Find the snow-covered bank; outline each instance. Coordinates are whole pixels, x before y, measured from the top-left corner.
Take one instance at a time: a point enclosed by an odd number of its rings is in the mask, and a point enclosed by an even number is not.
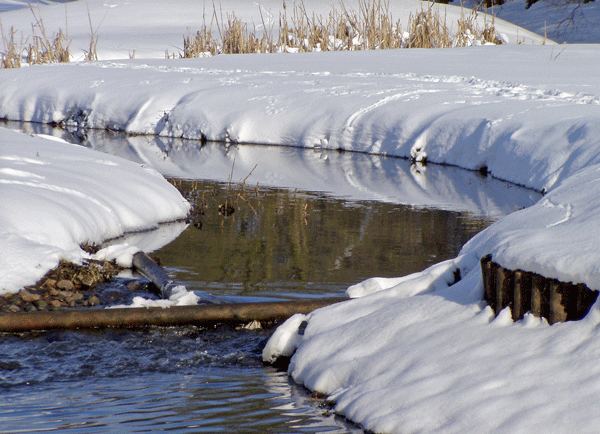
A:
[[[350,295],[364,297],[314,312],[305,319],[309,322],[302,337],[293,332],[303,318],[296,318],[283,325],[263,355],[268,360],[279,354],[288,355],[297,348],[290,367],[292,378],[312,389],[326,394],[336,402],[335,410],[377,432],[532,432],[594,432],[600,422],[595,403],[600,397],[600,370],[596,361],[600,350],[600,303],[596,304],[584,320],[552,325],[528,315],[515,324],[508,309],[495,318],[492,310],[481,302],[483,293],[479,258],[492,251],[496,261],[514,268],[534,269],[547,276],[587,283],[596,288],[600,287],[597,246],[600,201],[594,187],[600,180],[600,165],[593,165],[572,176],[532,207],[512,214],[482,232],[465,245],[459,257],[402,279],[372,279],[350,288]],[[463,279],[453,285],[455,269],[460,269]]]
[[[597,24],[600,20],[600,4],[596,1],[586,2],[570,2],[558,0],[540,0],[533,4],[530,8],[526,10],[526,0],[508,0],[503,5],[495,7],[493,13],[499,17],[541,35],[547,34],[548,38],[559,43],[600,43],[600,28]]]
[[[28,284],[32,284],[62,259],[78,261],[88,256],[80,247],[83,242],[96,243],[120,236],[127,232],[154,228],[159,223],[185,217],[190,206],[173,187],[156,171],[122,159],[82,148],[78,146],[32,137],[0,128],[0,196],[2,200],[0,211],[0,292],[13,292]]]
[[[289,56],[269,55],[221,56],[198,60],[101,62],[97,64],[55,65],[0,71],[0,117],[16,120],[69,123],[87,127],[124,130],[128,132],[227,141],[341,149],[406,157],[427,155],[428,160],[473,169],[485,166],[497,177],[540,190],[551,188],[556,182],[591,163],[600,161],[596,138],[600,135],[600,83],[590,71],[597,70],[597,46],[569,46],[564,48],[515,46],[430,50],[396,50],[350,53],[323,53]]]
[[[60,3],[43,0],[33,2],[45,24],[48,33],[53,35],[60,27],[68,32],[72,54],[75,60],[82,60],[84,51],[89,49],[90,33],[88,13],[99,35],[97,48],[99,59],[128,59],[132,54],[137,58],[155,58],[164,59],[166,51],[177,54],[183,51],[183,36],[195,33],[203,25],[204,17],[208,26],[213,18],[213,3],[208,1],[186,0],[174,0],[158,2],[151,2],[144,0],[113,1],[93,0]],[[279,15],[284,4],[283,0],[262,0],[258,1],[220,0],[216,5],[219,15],[226,17],[226,13],[233,13],[246,24],[250,30],[255,28],[259,34],[265,29],[277,38]],[[31,12],[28,8],[29,1],[9,0],[0,0],[0,10],[19,9],[2,13],[0,18],[6,29],[13,26],[24,39],[31,34],[31,25],[34,20]],[[543,37],[498,18],[495,22],[496,30],[512,43],[542,43]],[[390,1],[390,10],[394,18],[400,20],[403,28],[407,28],[408,16],[432,4],[415,0]],[[340,10],[340,3],[336,1],[303,0],[302,4],[310,17],[313,13],[326,17],[333,8]],[[467,15],[471,12],[457,6],[437,4],[433,6],[447,22],[452,32],[461,13]],[[344,0],[343,5],[350,10],[357,10],[359,2],[355,0]],[[288,14],[293,8],[294,1],[287,1]],[[478,20],[483,28],[485,18],[481,13]],[[217,34],[216,23],[212,29]]]

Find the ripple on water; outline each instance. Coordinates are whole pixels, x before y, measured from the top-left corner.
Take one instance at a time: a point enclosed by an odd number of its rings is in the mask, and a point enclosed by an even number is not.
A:
[[[3,398],[0,402],[0,426],[7,431],[37,431],[56,430],[67,431],[123,429],[130,431],[142,430],[213,431],[301,432],[346,431],[356,429],[330,414],[303,389],[290,384],[286,373],[263,367],[260,362],[260,348],[269,330],[235,330],[226,326],[206,330],[194,327],[180,328],[156,328],[138,331],[112,330],[101,332],[53,332],[3,337],[0,382]]]

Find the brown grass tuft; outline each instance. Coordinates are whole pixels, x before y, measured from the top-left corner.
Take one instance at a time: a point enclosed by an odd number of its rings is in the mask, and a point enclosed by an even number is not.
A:
[[[195,34],[184,37],[184,47],[180,57],[190,58],[222,53],[234,54],[243,53],[331,51],[338,50],[362,50],[404,48],[437,48],[472,45],[478,43],[499,43],[493,23],[482,30],[477,26],[477,12],[461,17],[456,25],[458,29],[454,38],[450,32],[446,20],[433,5],[423,9],[410,17],[407,27],[408,32],[403,32],[400,22],[394,19],[391,13],[389,0],[359,0],[357,10],[349,10],[342,3],[340,8],[333,8],[326,17],[308,12],[301,0],[289,8],[285,2],[279,16],[277,37],[272,37],[272,29],[267,28],[261,11],[262,31],[257,33],[256,28],[250,30],[247,25],[232,12],[225,14],[213,4],[213,10],[210,23],[203,16],[203,25]]]
[[[17,68],[21,67],[22,57],[22,45],[18,45],[15,39],[16,31],[12,26],[7,36],[5,33],[1,23],[0,24],[0,34],[3,45],[3,51],[0,63],[2,68]]]
[[[70,41],[64,31],[59,28],[58,32],[52,37],[48,37],[42,18],[35,11],[32,6],[29,6],[35,21],[32,25],[32,41],[28,45],[26,49],[26,56],[28,64],[59,63],[68,63],[70,60],[70,53],[69,49]]]

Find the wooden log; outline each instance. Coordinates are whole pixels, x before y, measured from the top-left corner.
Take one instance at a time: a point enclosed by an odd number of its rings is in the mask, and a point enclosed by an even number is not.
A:
[[[496,275],[495,283],[496,299],[495,313],[497,314],[505,308],[511,306],[513,295],[513,271],[497,266],[495,271]]]
[[[159,289],[161,297],[164,299],[168,299],[171,295],[172,289],[175,285],[174,281],[170,278],[163,268],[161,267],[143,251],[139,251],[133,255],[132,266],[139,272],[150,281]]]
[[[154,284],[159,290],[161,298],[166,299],[170,298],[174,288],[178,285],[171,279],[170,279],[166,271],[144,252],[141,251],[134,254],[132,264],[134,268]],[[199,297],[202,302],[213,304],[221,304],[225,302],[223,300],[208,293],[201,291],[193,291]]]
[[[484,290],[484,299],[493,309],[495,304],[495,294],[493,290],[492,262],[492,255],[487,255],[480,260],[481,266],[483,282]]]
[[[536,316],[541,317],[548,309],[544,305],[544,294],[546,290],[546,280],[544,277],[534,273],[532,281],[531,308],[531,313]]]
[[[586,285],[582,284],[578,284],[577,286],[579,290],[578,295],[577,314],[576,319],[580,319],[584,317],[589,311],[592,305],[595,303],[598,296],[598,291],[593,291],[589,289]]]
[[[515,273],[515,278],[513,290],[513,297],[512,316],[514,321],[521,319],[525,313],[523,310],[524,306],[523,305],[523,272],[518,270]]]
[[[585,316],[598,297],[598,291],[592,290],[583,284],[566,283],[526,271],[505,269],[493,261],[490,254],[481,259],[481,265],[484,290],[484,299],[497,314],[507,306],[511,307],[512,316],[514,320],[522,319],[525,313],[529,311],[536,316],[546,318],[550,324],[557,322],[581,319]]]
[[[564,294],[564,290],[561,284],[558,280],[553,279],[549,284],[549,309],[548,322],[552,324],[566,321],[567,317],[566,300],[566,294]]]
[[[24,312],[0,314],[0,332],[24,332],[36,330],[65,329],[119,328],[138,328],[150,326],[180,326],[191,325],[202,326],[220,323],[235,324],[244,324],[254,320],[261,321],[270,321],[283,320],[297,313],[308,313],[319,308],[346,300],[345,298],[329,298],[325,299],[298,300],[281,302],[247,303],[172,307],[168,308],[127,308],[105,309],[71,310],[40,312]]]

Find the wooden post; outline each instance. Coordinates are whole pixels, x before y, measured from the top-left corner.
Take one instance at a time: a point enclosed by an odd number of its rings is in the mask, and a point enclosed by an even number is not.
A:
[[[578,293],[577,319],[583,318],[589,311],[591,307],[595,302],[598,296],[598,291],[593,291],[589,289],[586,285],[582,284],[578,284],[577,286],[579,290]]]
[[[482,274],[484,289],[484,299],[493,310],[497,314],[507,306],[511,307],[512,316],[514,320],[522,319],[527,310],[536,316],[546,318],[550,324],[558,322],[581,319],[585,316],[598,297],[598,291],[592,290],[583,284],[564,283],[555,279],[549,279],[538,274],[520,270],[515,271],[503,268],[493,261],[490,254],[481,259]]]
[[[552,280],[549,284],[549,311],[548,320],[551,325],[557,322],[562,322],[566,321],[567,317],[567,312],[564,300],[563,288],[561,287],[561,283],[557,280]]]
[[[499,266],[496,269],[495,289],[496,293],[496,300],[495,313],[497,314],[506,307],[511,305],[513,292],[513,277],[511,271]]]
[[[492,272],[492,259],[491,255],[487,255],[481,259],[481,264],[483,280],[484,290],[484,299],[495,312],[495,297],[494,284],[495,278]]]
[[[535,274],[532,279],[532,283],[531,304],[530,310],[532,314],[539,317],[542,316],[542,293],[544,289],[545,284],[545,280],[542,276]]]

